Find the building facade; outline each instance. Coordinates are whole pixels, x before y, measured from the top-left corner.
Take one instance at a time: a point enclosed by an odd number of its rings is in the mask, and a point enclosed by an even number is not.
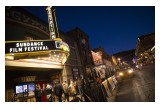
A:
[[[138,36],[137,42],[135,54],[136,58],[136,62],[137,64],[141,64],[145,63],[154,62],[155,56],[154,50],[155,46],[155,33],[151,33],[149,34],[140,36],[139,38]]]
[[[94,71],[95,69],[95,75],[93,76],[96,76],[96,79],[98,83],[102,84],[106,83],[106,85],[110,85],[111,89],[112,92],[115,88],[117,83],[118,83],[115,76],[116,69],[116,65],[113,62],[111,56],[110,56],[106,53],[102,47],[97,47],[99,48],[92,49],[92,54],[95,66]],[[110,93],[106,93],[109,94],[111,93],[107,90],[109,89],[106,90]]]
[[[92,73],[94,66],[94,64],[92,56],[90,47],[89,43],[89,39],[88,35],[81,30],[81,29],[76,27],[76,28],[72,30],[67,32],[67,35],[71,37],[76,41],[80,57],[81,64],[83,65],[82,67],[83,73],[85,78],[87,78],[86,81],[92,80],[93,76],[92,78]]]
[[[95,66],[98,67],[104,67],[106,70],[108,77],[113,75],[115,67],[115,66],[110,55],[107,54],[102,47],[97,47],[99,48],[92,49],[92,54],[94,61],[96,60],[95,53],[97,57],[97,55],[102,57],[100,57],[101,59],[101,63],[97,65],[95,61]]]
[[[11,101],[13,97],[13,93],[17,95],[19,101],[24,101],[24,99],[28,101],[34,101],[35,94],[34,93],[36,85],[38,85],[43,91],[48,84],[52,86],[54,85],[55,81],[60,80],[60,81],[74,79],[76,80],[79,76],[83,78],[83,70],[84,66],[82,66],[82,62],[79,53],[79,48],[78,50],[79,45],[76,40],[69,36],[65,33],[59,30],[59,36],[62,40],[62,41],[58,39],[54,41],[55,45],[47,44],[54,42],[50,39],[50,35],[48,23],[45,22],[19,7],[6,7],[5,12],[5,35],[6,47],[5,52],[6,50],[5,61],[5,94],[6,92],[5,101]],[[23,48],[8,48],[14,46],[9,44],[15,43],[16,46],[24,46],[25,51],[32,51],[35,49],[46,49],[47,51],[31,52],[24,52],[24,54],[14,53],[15,52],[21,52]],[[67,45],[68,44],[70,52],[66,54],[66,51],[61,51],[59,46],[63,46]],[[48,47],[32,47],[30,49],[29,45],[35,45],[34,43],[38,43],[36,45],[47,45]],[[49,51],[47,50],[49,46],[52,48],[57,48],[57,50]],[[26,99],[25,93],[28,94]],[[67,50],[64,47],[63,50]],[[9,54],[6,52],[10,52]]]

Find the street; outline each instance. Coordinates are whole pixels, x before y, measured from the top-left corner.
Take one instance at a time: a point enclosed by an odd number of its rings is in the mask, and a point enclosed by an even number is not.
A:
[[[121,82],[120,81],[119,89],[117,93],[115,101],[118,102],[154,102],[155,100],[155,66],[154,64],[150,64],[152,65],[144,66],[142,67],[140,71],[135,71],[134,73],[134,77],[132,78],[126,79]]]

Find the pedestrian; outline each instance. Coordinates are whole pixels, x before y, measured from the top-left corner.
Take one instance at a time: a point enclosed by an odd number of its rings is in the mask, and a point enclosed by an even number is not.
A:
[[[74,83],[71,79],[69,87],[70,95],[73,96],[73,100],[75,98],[77,93],[76,88],[75,81]]]
[[[58,101],[61,102],[62,102],[62,95],[64,92],[62,85],[59,80],[58,82],[57,80],[57,83],[54,88],[55,95],[58,97]]]
[[[64,80],[63,84],[62,84],[64,92],[65,98],[65,102],[67,100],[69,103],[69,87],[66,80]]]
[[[46,90],[42,90],[41,101],[43,102],[47,102],[46,94]]]
[[[52,88],[51,84],[47,83],[45,91],[46,91],[46,97],[47,101],[52,102]]]
[[[35,94],[36,102],[41,102],[41,92],[40,85],[38,84],[36,85]]]
[[[58,83],[55,81],[52,86],[52,93],[53,101],[56,101],[56,97],[54,89],[56,84]]]
[[[83,83],[81,78],[78,78],[77,82],[78,92],[81,97],[82,100],[83,91],[82,87]]]

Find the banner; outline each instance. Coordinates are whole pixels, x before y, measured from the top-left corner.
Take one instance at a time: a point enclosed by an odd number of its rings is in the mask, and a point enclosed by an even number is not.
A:
[[[106,80],[102,82],[103,86],[104,86],[108,96],[109,97],[113,96],[112,95],[109,89],[107,80]]]
[[[111,76],[109,79],[108,77],[108,81],[111,86],[112,90],[112,92],[115,88],[115,85]]]

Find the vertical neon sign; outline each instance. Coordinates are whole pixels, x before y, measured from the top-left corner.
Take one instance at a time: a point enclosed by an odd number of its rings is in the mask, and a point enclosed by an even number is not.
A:
[[[49,25],[50,35],[50,39],[52,39],[56,38],[55,29],[53,21],[52,12],[51,7],[52,9],[52,6],[48,6],[46,9],[48,14],[48,19]]]

